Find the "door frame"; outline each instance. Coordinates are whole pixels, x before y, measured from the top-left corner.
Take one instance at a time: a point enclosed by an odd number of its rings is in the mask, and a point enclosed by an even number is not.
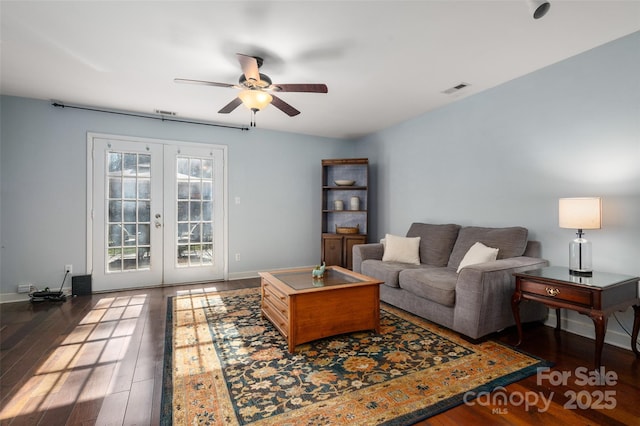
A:
[[[182,141],[173,139],[146,138],[105,133],[87,132],[87,159],[86,163],[87,167],[86,182],[87,182],[86,205],[86,274],[89,275],[93,274],[94,265],[93,262],[93,218],[94,220],[93,191],[94,184],[93,177],[94,169],[93,171],[94,154],[93,149],[94,139],[105,139],[120,140],[128,142],[141,143],[151,143],[165,145],[172,145],[180,147],[186,147],[190,146],[199,148],[212,147],[223,151],[223,242],[222,246],[223,254],[223,280],[228,280],[229,274],[228,207],[228,146],[226,145],[191,142]],[[162,282],[157,285],[164,285]]]

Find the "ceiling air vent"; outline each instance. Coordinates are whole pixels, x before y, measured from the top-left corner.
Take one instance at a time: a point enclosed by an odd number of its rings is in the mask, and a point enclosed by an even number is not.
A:
[[[462,82],[461,83],[443,91],[442,93],[450,95],[451,94],[456,93],[465,88],[469,86],[470,86],[470,84]]]
[[[156,109],[155,112],[157,114],[171,116],[176,116],[176,112],[171,111],[163,110]]]

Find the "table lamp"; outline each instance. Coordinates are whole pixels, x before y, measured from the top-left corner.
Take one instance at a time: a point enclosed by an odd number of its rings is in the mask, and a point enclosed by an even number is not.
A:
[[[559,227],[565,228],[577,229],[577,238],[570,243],[569,250],[569,270],[571,275],[582,276],[592,276],[592,247],[591,242],[582,237],[584,234],[583,229],[601,229],[601,197],[590,197],[588,198],[563,198],[559,199]]]

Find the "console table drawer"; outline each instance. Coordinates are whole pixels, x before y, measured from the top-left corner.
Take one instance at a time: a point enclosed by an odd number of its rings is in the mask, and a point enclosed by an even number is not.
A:
[[[573,304],[577,304],[587,306],[591,306],[593,302],[592,297],[592,292],[587,290],[583,290],[574,286],[572,287],[560,285],[556,283],[543,283],[526,280],[521,280],[521,291],[528,293],[546,297],[555,301],[565,301]]]

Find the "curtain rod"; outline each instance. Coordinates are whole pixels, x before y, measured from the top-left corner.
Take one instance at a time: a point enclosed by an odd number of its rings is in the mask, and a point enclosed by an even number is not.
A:
[[[126,112],[79,106],[66,105],[60,102],[53,101],[51,105],[55,107],[76,109],[97,112],[143,118],[175,122],[180,123],[193,124],[225,128],[248,131],[249,127],[244,127],[211,123],[199,121],[184,120],[169,118],[163,116],[159,117],[141,114]]]

